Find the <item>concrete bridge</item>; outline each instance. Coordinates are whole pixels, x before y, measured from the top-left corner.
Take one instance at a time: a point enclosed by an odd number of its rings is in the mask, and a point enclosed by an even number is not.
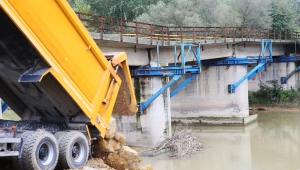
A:
[[[300,35],[296,32],[288,32],[256,28],[232,27],[170,27],[111,18],[107,17],[78,13],[79,17],[83,22],[102,51],[109,52],[126,51],[131,69],[135,69],[140,66],[159,66],[177,63],[180,50],[179,45],[184,42],[188,42],[192,44],[200,44],[202,61],[214,59],[233,58],[243,58],[261,55],[262,48],[261,44],[262,40],[267,39],[272,41],[272,57],[288,57],[292,55],[296,55],[299,48],[297,41]],[[298,61],[296,57],[296,60],[286,60],[289,62],[282,62],[272,63],[250,80],[245,80],[236,88],[235,93],[228,93],[228,85],[237,82],[249,72],[253,68],[248,65],[240,65],[232,64],[226,65],[204,66],[202,63],[201,73],[180,91],[170,99],[170,89],[158,97],[144,110],[144,114],[138,115],[135,117],[118,117],[119,130],[126,134],[128,144],[148,145],[158,141],[166,135],[171,135],[171,118],[175,121],[184,121],[192,123],[234,123],[245,124],[255,119],[257,117],[249,115],[248,91],[257,91],[260,80],[264,82],[275,79],[280,81],[280,78],[286,76],[296,68],[294,62]],[[137,96],[141,103],[146,101],[170,81],[172,77],[158,76],[147,76],[133,79],[137,92]],[[283,87],[287,89],[290,87],[298,88],[299,84],[296,76],[292,76]],[[171,92],[177,86],[191,75],[183,75],[180,79],[171,86]],[[191,57],[192,54],[187,57],[187,62],[193,62],[195,58]],[[177,53],[174,53],[174,45],[179,47]],[[149,138],[153,140],[145,142],[145,138]],[[271,55],[268,51],[264,55]],[[215,121],[220,119],[221,117],[223,121]]]

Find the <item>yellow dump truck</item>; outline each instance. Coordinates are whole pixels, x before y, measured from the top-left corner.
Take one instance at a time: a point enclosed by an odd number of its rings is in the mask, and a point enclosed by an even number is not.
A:
[[[76,168],[85,164],[92,151],[93,139],[103,137],[108,129],[108,124],[112,114],[127,115],[134,115],[137,111],[137,106],[127,60],[126,53],[117,53],[103,54],[68,4],[66,0],[0,0],[0,97],[21,117],[21,121],[0,120],[0,157],[11,156],[16,169],[46,169],[50,170],[56,167],[63,169]]]

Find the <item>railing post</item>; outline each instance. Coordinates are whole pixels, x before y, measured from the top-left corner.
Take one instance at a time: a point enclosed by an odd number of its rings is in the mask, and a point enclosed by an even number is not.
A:
[[[287,36],[287,32],[285,30],[285,41],[286,43]]]
[[[167,35],[168,45],[170,45],[170,34],[169,25],[167,28]]]
[[[235,35],[236,31],[233,26],[232,30],[233,32],[233,42],[235,42]]]
[[[214,40],[216,44],[216,27],[214,27]]]
[[[150,24],[150,43],[152,46],[152,42],[153,30],[153,26],[154,25]]]
[[[81,21],[81,13],[79,12],[77,12],[79,20],[80,19]]]
[[[280,43],[281,41],[281,29],[280,31]]]
[[[181,43],[183,43],[182,31],[182,27],[180,27],[180,35]]]
[[[256,35],[256,29],[254,27],[253,31],[254,33],[253,37],[254,35],[254,41],[255,43]]]
[[[224,28],[224,42],[226,43],[227,34],[226,31],[226,25]]]
[[[103,29],[104,25],[103,20],[103,16],[100,16],[99,20],[100,18],[100,29],[99,27],[100,31],[100,36],[101,40],[103,40],[104,28]]]
[[[246,29],[246,41],[248,41],[249,35],[248,26]]]
[[[193,26],[193,43],[195,43],[195,31]]]
[[[244,29],[243,28],[245,27],[241,26],[241,37],[243,42],[243,31]]]
[[[162,26],[162,46],[164,46],[164,26]]]
[[[204,42],[207,43],[206,31],[207,31],[205,26],[204,29]]]
[[[139,42],[138,36],[139,38],[138,29],[138,25],[139,27],[138,22],[136,22],[135,30],[136,38],[136,44],[140,43]],[[152,37],[150,40],[152,46]]]
[[[120,41],[123,42],[123,22],[121,18],[120,23]]]

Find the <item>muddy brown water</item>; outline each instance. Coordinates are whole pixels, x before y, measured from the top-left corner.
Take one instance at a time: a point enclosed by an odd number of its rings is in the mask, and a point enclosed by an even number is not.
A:
[[[207,146],[204,149],[201,153],[192,155],[181,159],[168,159],[169,153],[160,154],[154,157],[142,157],[143,161],[141,164],[144,165],[151,164],[155,170],[240,170],[300,170],[300,110],[293,113],[260,111],[252,111],[258,113],[258,120],[244,127],[239,127],[225,126],[221,127],[213,126],[195,126],[191,127],[195,136]]]

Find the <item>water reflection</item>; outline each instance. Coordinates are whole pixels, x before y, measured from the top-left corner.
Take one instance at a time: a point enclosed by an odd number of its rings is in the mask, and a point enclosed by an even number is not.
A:
[[[257,170],[263,170],[276,169],[280,170],[285,169],[300,169],[300,154],[299,150],[300,142],[300,126],[299,122],[300,118],[300,114],[269,113],[265,112],[258,115],[258,121],[244,127],[233,127],[227,126],[223,127],[209,126],[203,126],[191,127],[195,136],[207,146],[202,152],[185,158],[173,160],[168,159],[168,154],[164,154],[153,157],[143,157],[142,165],[150,164],[157,170],[197,170],[201,169],[208,170],[218,170],[222,169],[229,170],[248,170],[252,169]]]

